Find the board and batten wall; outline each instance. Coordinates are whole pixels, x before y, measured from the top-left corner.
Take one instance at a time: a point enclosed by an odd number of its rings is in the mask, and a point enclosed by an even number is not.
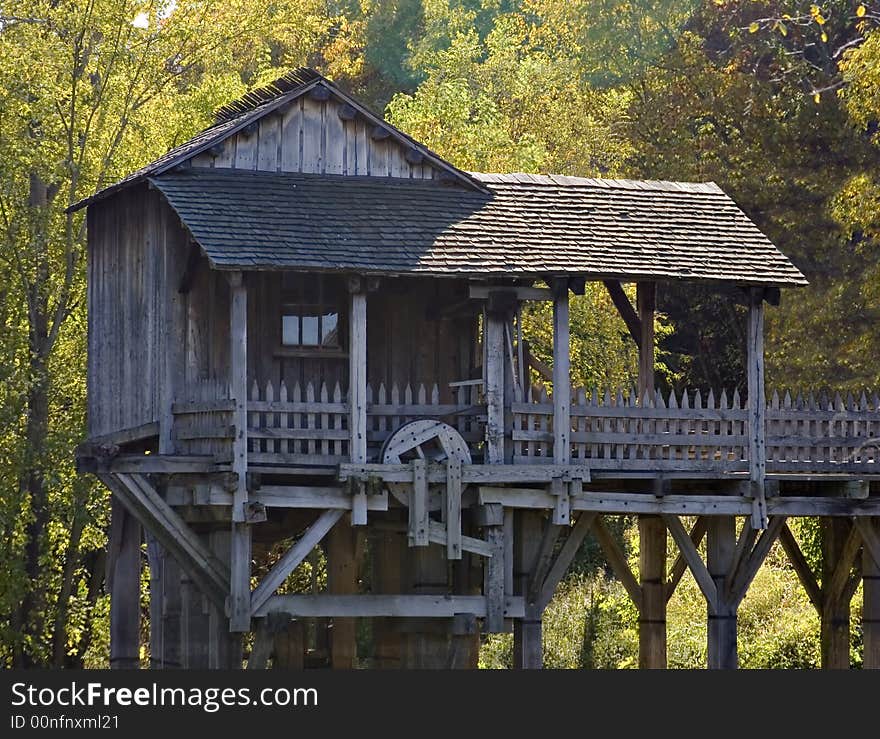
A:
[[[182,275],[185,268],[188,240],[175,215],[157,192],[143,184],[120,192],[88,208],[88,358],[87,381],[88,403],[88,435],[94,437],[159,421],[163,394],[169,390],[164,382],[167,337],[181,328],[179,319],[174,316],[176,284],[173,275]]]
[[[409,163],[406,153],[411,149],[390,136],[378,140],[373,138],[374,125],[360,116],[345,121],[340,115],[347,117],[352,111],[346,104],[332,97],[324,102],[303,95],[208,150],[190,159],[191,166],[281,172],[350,175],[425,179],[439,179],[439,172],[428,162]]]

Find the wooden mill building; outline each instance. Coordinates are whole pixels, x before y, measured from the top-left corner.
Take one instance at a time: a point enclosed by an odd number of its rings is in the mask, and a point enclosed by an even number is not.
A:
[[[709,667],[737,666],[736,609],[773,543],[780,541],[821,618],[823,665],[848,666],[850,600],[863,582],[865,666],[880,667],[880,545],[877,436],[880,428],[878,397],[793,397],[764,391],[763,304],[778,301],[780,288],[806,284],[802,275],[716,185],[462,172],[375,115],[321,75],[303,68],[219,110],[215,124],[161,158],[73,207],[88,207],[89,438],[78,450],[79,469],[96,474],[113,493],[111,659],[113,666],[138,665],[140,551],[145,536],[151,563],[151,662],[159,667],[354,665],[357,658],[379,667],[475,667],[480,633],[513,631],[516,667],[541,667],[541,615],[586,535],[592,533],[640,612],[640,661],[643,668],[666,665],[666,603],[686,569],[691,571],[707,601]],[[686,280],[732,290],[747,307],[747,394],[695,390],[664,396],[653,389],[655,287]],[[638,388],[602,391],[570,387],[569,298],[589,281],[604,281],[640,351]],[[530,386],[534,360],[522,335],[522,305],[531,300],[553,304],[553,363],[542,389]],[[823,571],[812,571],[786,522],[797,516],[822,516]],[[604,519],[619,514],[639,516],[640,562],[634,573]],[[357,655],[357,623],[369,625],[371,653]],[[667,572],[668,543],[680,554]],[[621,285],[637,284],[635,306]],[[323,551],[327,582],[315,576]]]

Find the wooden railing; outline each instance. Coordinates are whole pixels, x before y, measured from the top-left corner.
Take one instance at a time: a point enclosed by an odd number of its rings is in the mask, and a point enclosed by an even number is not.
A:
[[[657,393],[643,404],[633,392],[587,391],[573,390],[570,417],[571,463],[598,469],[724,473],[748,471],[747,407],[738,393],[689,391],[664,396]],[[880,397],[834,397],[773,392],[766,407],[767,472],[837,472],[870,474],[880,465]],[[333,465],[349,461],[349,403],[341,386],[252,385],[248,403],[248,463],[252,465]],[[391,433],[413,419],[436,418],[454,426],[468,443],[474,462],[483,461],[486,415],[478,386],[457,387],[453,402],[441,402],[438,386],[367,387],[367,425],[368,459],[378,462],[382,445]],[[231,422],[234,403],[224,388],[205,386],[194,400],[174,404],[174,437],[179,453],[230,456],[235,429]],[[514,464],[545,463],[553,461],[553,404],[546,389],[533,387],[512,402],[510,432]]]
[[[571,460],[595,469],[742,472],[748,471],[747,408],[736,390],[730,397],[724,390],[717,397],[711,389],[705,396],[699,391],[689,391],[664,397],[659,393],[641,403],[634,392],[589,392],[579,389],[573,392],[571,411]],[[880,400],[862,395],[859,400],[797,395],[773,393],[767,407],[767,470],[771,472],[871,471],[869,466],[880,460]],[[518,463],[541,463],[553,458],[553,406],[545,389],[537,387],[513,404],[513,425],[514,461]]]

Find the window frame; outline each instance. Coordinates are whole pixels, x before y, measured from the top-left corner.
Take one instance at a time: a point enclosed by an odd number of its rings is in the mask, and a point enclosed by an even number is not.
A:
[[[277,343],[275,355],[320,358],[348,357],[345,326],[347,322],[347,315],[344,309],[341,287],[333,276],[311,273],[283,272],[281,279],[279,314],[276,319]],[[303,319],[315,316],[318,320],[318,344],[301,344],[303,334]],[[288,316],[297,316],[300,344],[284,344],[284,319]],[[335,313],[337,317],[336,326],[336,342],[331,345],[322,343],[326,337],[324,333],[324,317]],[[306,295],[305,284],[307,280],[316,282],[317,295],[315,301]]]

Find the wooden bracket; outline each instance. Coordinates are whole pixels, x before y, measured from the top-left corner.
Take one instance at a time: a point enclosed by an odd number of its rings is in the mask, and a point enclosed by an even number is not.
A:
[[[713,616],[718,614],[718,595],[716,585],[706,565],[703,561],[692,538],[684,528],[679,518],[673,515],[661,515],[667,528],[678,546],[681,556],[691,571],[707,602],[708,613]]]
[[[551,600],[558,584],[563,578],[588,532],[597,516],[596,512],[583,512],[579,516],[574,526],[570,531],[561,549],[549,569],[542,583],[540,596],[538,602],[538,606],[542,611]]]
[[[603,282],[613,302],[625,324],[631,336],[638,346],[641,347],[641,338],[642,332],[641,321],[635,309],[624,291],[620,282],[616,280],[605,280]]]

